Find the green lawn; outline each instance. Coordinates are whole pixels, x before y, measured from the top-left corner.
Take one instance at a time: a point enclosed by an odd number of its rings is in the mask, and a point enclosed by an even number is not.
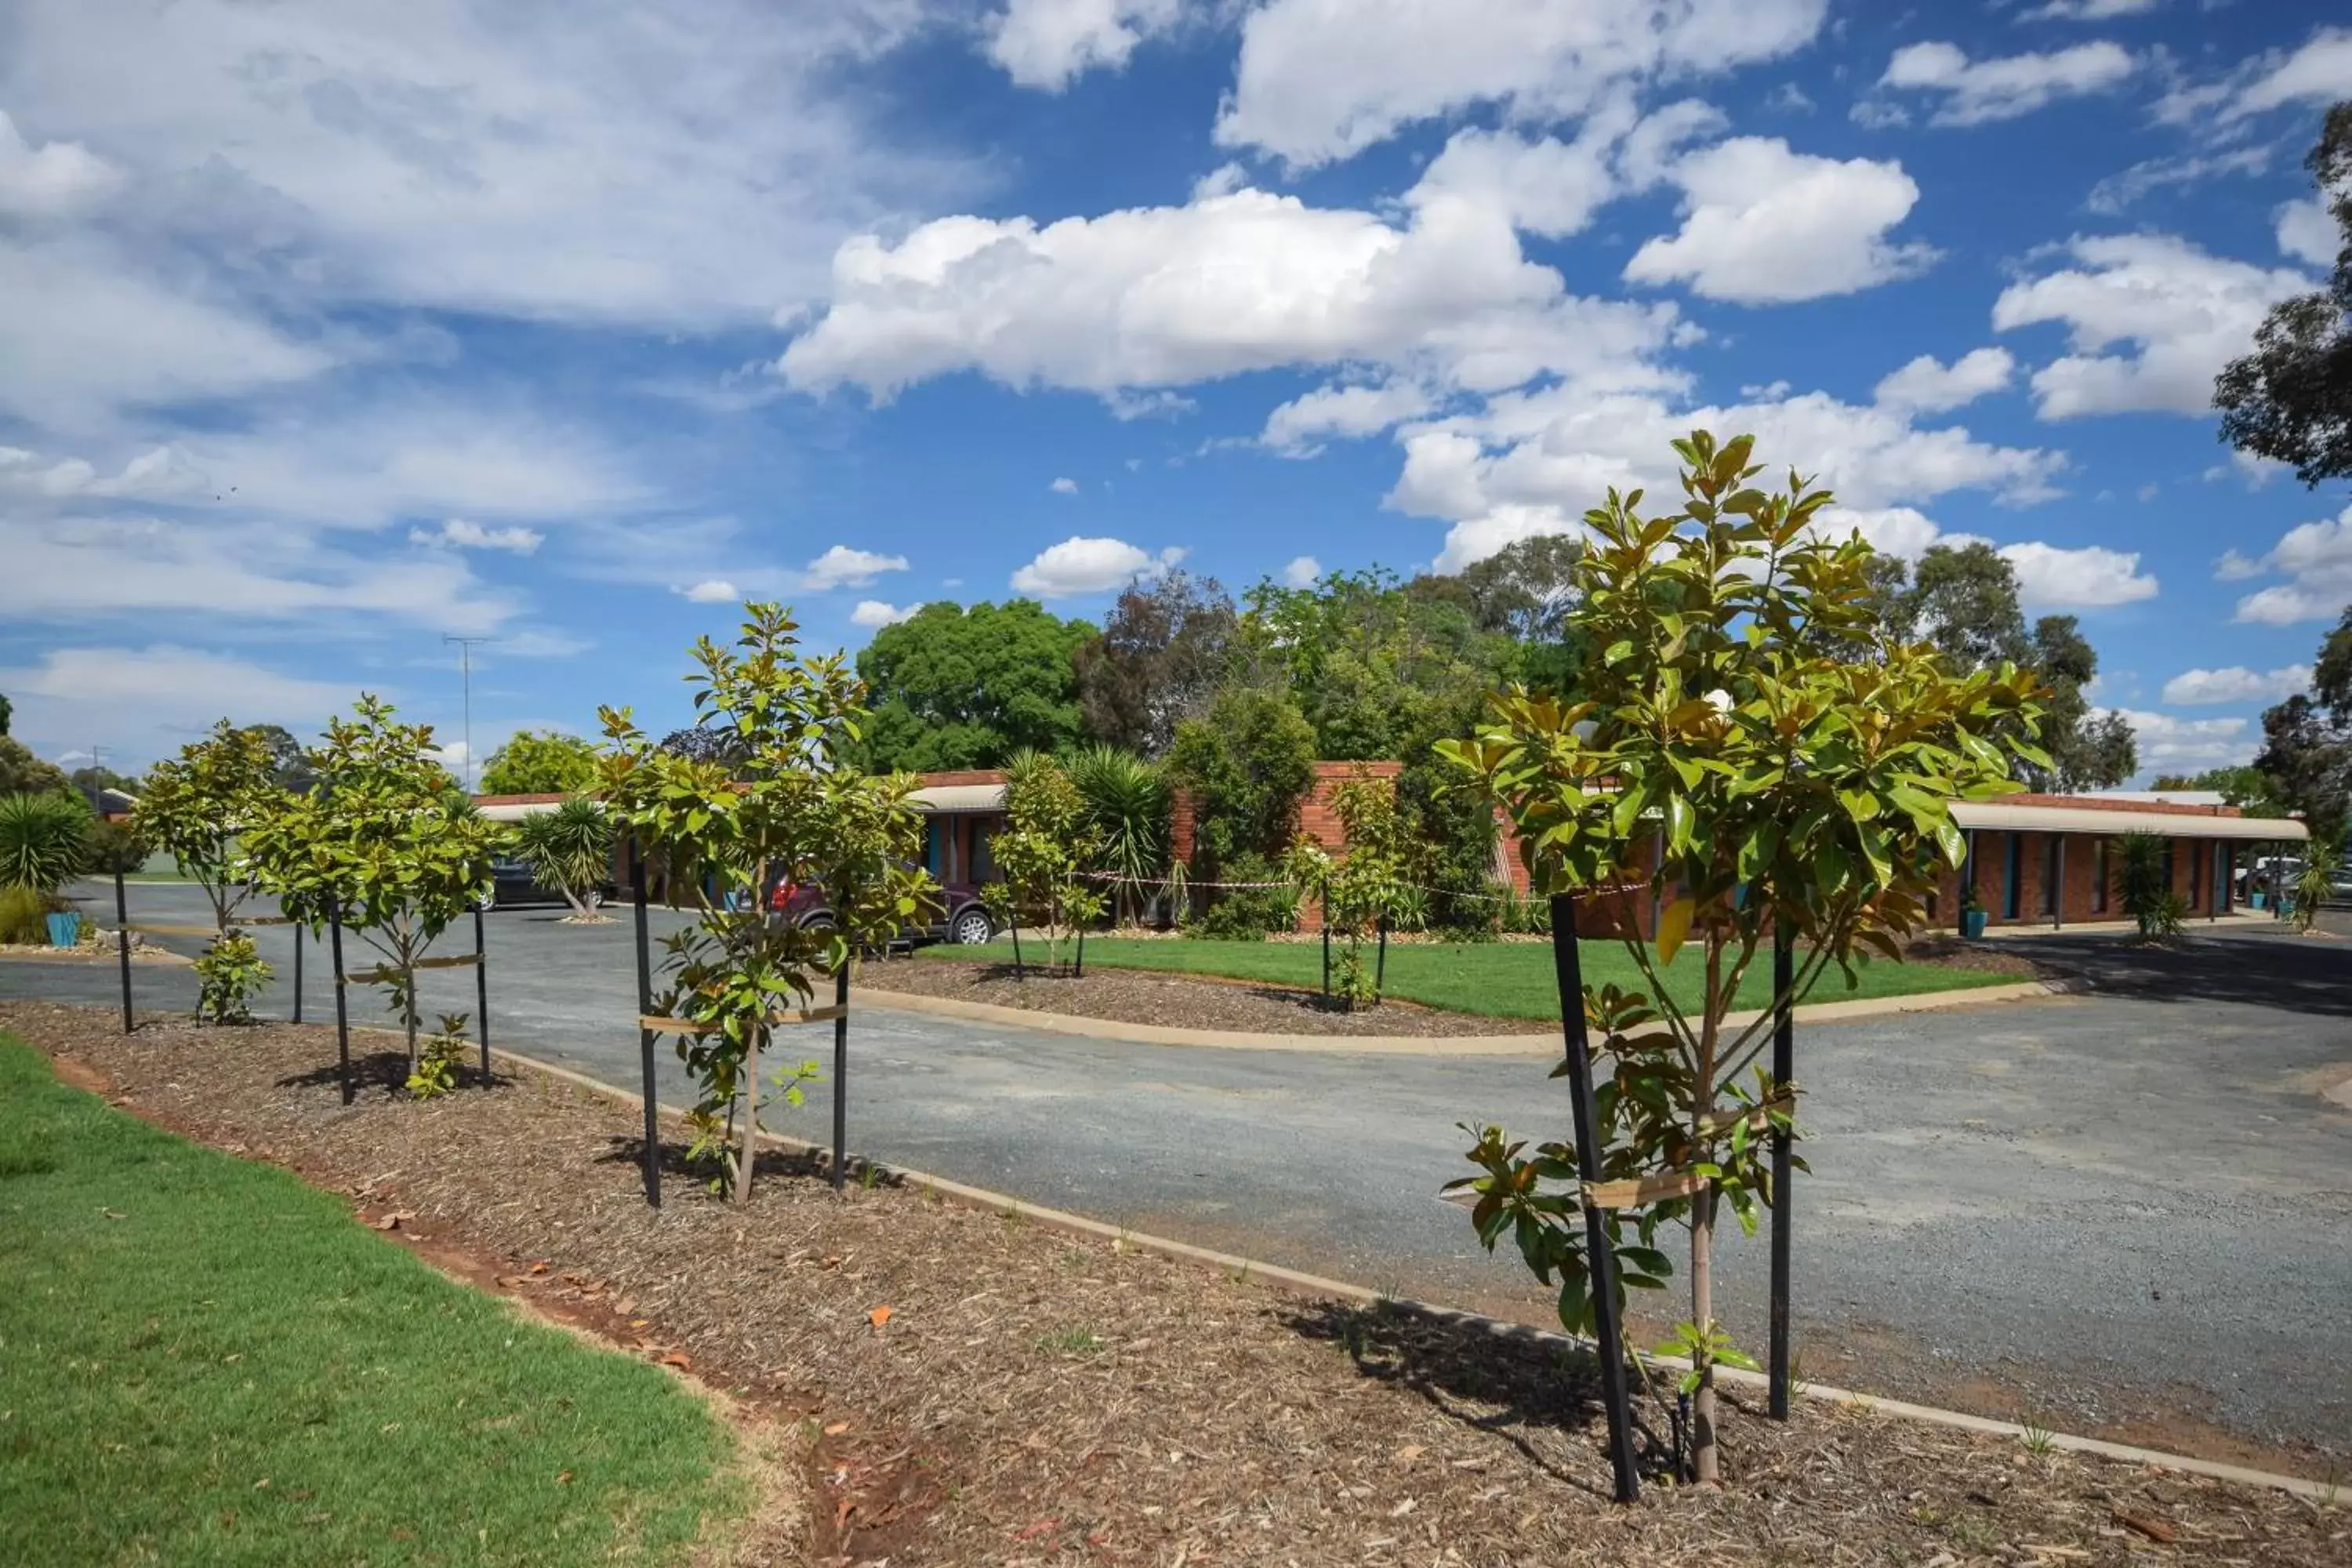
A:
[[[52,1565],[149,1563],[634,1563],[681,1561],[698,1537],[722,1542],[750,1505],[731,1433],[696,1398],[652,1364],[596,1351],[449,1280],[357,1224],[341,1203],[275,1168],[247,1163],[164,1133],[56,1081],[44,1057],[0,1035],[0,1563]]]
[[[1549,943],[1394,944],[1387,959],[1386,994],[1434,1007],[1502,1017],[1556,1020],[1559,1012]],[[1307,988],[1320,987],[1320,944],[1173,939],[1089,938],[1085,948],[1087,964],[1161,970],[1259,980]],[[1807,1000],[1818,1002],[1916,994],[2003,983],[2011,977],[1998,974],[1880,961],[1858,966],[1859,985],[1850,992],[1835,966],[1827,968]],[[1586,983],[1646,989],[1644,979],[1619,942],[1588,940],[1580,944]],[[1665,976],[1679,1005],[1695,1004],[1699,971],[1694,953],[1666,969]],[[1008,941],[980,947],[937,946],[917,950],[924,956],[940,959],[992,958],[1010,962],[1013,952]],[[1760,1008],[1769,1003],[1769,957],[1759,957],[1738,993],[1741,1005]],[[1033,961],[1042,954],[1042,943],[1028,942],[1024,951]]]

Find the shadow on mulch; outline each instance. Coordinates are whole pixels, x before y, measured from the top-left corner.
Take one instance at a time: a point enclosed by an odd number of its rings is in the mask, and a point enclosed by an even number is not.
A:
[[[762,1148],[755,1156],[754,1192],[767,1184],[791,1178],[829,1184],[829,1163],[815,1152]],[[670,1181],[685,1182],[698,1189],[708,1187],[718,1167],[716,1160],[688,1160],[687,1145],[664,1140],[657,1147],[657,1159],[667,1189]],[[644,1168],[645,1142],[642,1136],[614,1135],[608,1138],[606,1151],[593,1157],[598,1165],[620,1165],[637,1172]],[[869,1165],[853,1154],[849,1161],[848,1184],[866,1191],[875,1187],[903,1188],[905,1178],[879,1165]]]
[[[1601,1443],[1607,1426],[1597,1362],[1590,1352],[1421,1310],[1409,1303],[1383,1301],[1366,1307],[1324,1301],[1276,1314],[1276,1320],[1304,1339],[1344,1347],[1355,1370],[1366,1378],[1412,1393],[1433,1410],[1462,1426],[1508,1443],[1536,1468],[1560,1482],[1605,1500],[1608,1490],[1555,1463],[1536,1441],[1548,1434],[1580,1443]],[[1671,1478],[1678,1469],[1676,1445],[1643,1415],[1660,1413],[1633,1390],[1637,1460],[1646,1479]]]
[[[362,1093],[373,1090],[404,1098],[409,1068],[404,1052],[379,1049],[352,1056],[351,1069],[354,1090]],[[308,1089],[340,1086],[342,1075],[341,1064],[331,1059],[312,1069],[278,1079],[274,1086],[282,1089]],[[486,1088],[509,1089],[517,1085],[513,1075],[492,1072],[487,1079],[477,1063],[460,1066],[457,1092]]]

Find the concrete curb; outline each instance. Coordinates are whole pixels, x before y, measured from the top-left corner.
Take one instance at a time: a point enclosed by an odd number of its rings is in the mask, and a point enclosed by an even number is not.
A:
[[[1136,1044],[1228,1049],[1458,1058],[1557,1055],[1562,1047],[1558,1029],[1540,1033],[1460,1037],[1291,1035],[1144,1024],[1037,1011],[869,986],[859,991],[859,1005],[1025,1028],[1040,1032]],[[2088,987],[2079,981],[2036,981],[1960,988],[1910,995],[1801,1005],[1794,1012],[1799,1024],[1828,1024],[1972,1005],[2034,1000],[2079,993]],[[1727,1016],[1726,1025],[1742,1029],[1762,1015],[1753,1010]]]
[[[898,1184],[927,1190],[972,1207],[1013,1215],[1056,1231],[1147,1250],[1173,1259],[1203,1264],[1298,1295],[1336,1298],[1363,1305],[1381,1303],[1508,1340],[1589,1351],[1591,1346],[1570,1336],[1439,1305],[1388,1297],[1366,1287],[1125,1228],[923,1173],[850,1156],[851,1171],[879,1170]],[[2318,1481],[2069,1434],[2040,1433],[2053,1448],[2239,1484],[2279,1489],[2316,1501],[2331,1501],[2341,1489]],[[2030,1433],[2020,1424],[1819,1384],[1806,1384],[1798,1394],[1804,1399],[2023,1442]],[[643,1098],[585,1074],[493,1047],[493,1058],[541,1073],[643,1111]],[[773,1147],[829,1161],[830,1149],[793,1137],[762,1131],[762,1141]],[[1769,1384],[1765,1374],[1720,1366],[1717,1374],[1726,1381],[1759,1390]],[[1660,1368],[1687,1367],[1679,1358],[1643,1354]]]

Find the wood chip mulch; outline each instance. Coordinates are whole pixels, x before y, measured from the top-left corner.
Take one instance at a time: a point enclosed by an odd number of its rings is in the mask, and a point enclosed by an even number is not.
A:
[[[0,1025],[104,1079],[135,1112],[348,1194],[393,1241],[470,1253],[492,1287],[601,1322],[608,1338],[765,1409],[805,1454],[813,1539],[779,1547],[772,1560],[866,1564],[1412,1565],[2001,1564],[2242,1563],[2289,1568],[2352,1563],[2352,1512],[2273,1490],[2066,1456],[1805,1400],[1786,1427],[1765,1422],[1737,1394],[1724,1422],[1727,1486],[1717,1492],[1652,1484],[1639,1507],[1612,1506],[1591,1386],[1552,1350],[1385,1309],[1289,1298],[1222,1271],[946,1202],[887,1182],[838,1199],[806,1169],[775,1158],[749,1205],[719,1203],[673,1170],[657,1215],[639,1195],[635,1110],[529,1070],[433,1103],[407,1103],[391,1089],[394,1058],[373,1053],[359,1104],[340,1105],[331,1031],[280,1026],[222,1031],[161,1019],[125,1038],[101,1010],[8,1002]]]
[[[1186,1026],[1269,1034],[1449,1037],[1544,1033],[1547,1025],[1538,1020],[1504,1018],[1432,1009],[1393,1000],[1353,1010],[1326,1006],[1318,992],[1298,991],[1264,983],[1092,964],[1078,979],[1031,971],[1024,980],[1007,963],[923,957],[866,962],[859,973],[860,984],[875,988],[1106,1020],[1160,1024],[1181,1019]]]

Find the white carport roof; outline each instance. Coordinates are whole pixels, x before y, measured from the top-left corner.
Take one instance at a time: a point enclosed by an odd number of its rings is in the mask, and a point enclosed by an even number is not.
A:
[[[1984,802],[1953,802],[1952,819],[1961,828],[2113,836],[2133,831],[2145,831],[2168,837],[2259,842],[2305,841],[2309,836],[2304,822],[2290,818],[2252,817],[2159,811]]]
[[[929,814],[982,813],[1004,810],[1005,790],[1003,784],[934,784],[912,791],[907,799],[918,809]]]

